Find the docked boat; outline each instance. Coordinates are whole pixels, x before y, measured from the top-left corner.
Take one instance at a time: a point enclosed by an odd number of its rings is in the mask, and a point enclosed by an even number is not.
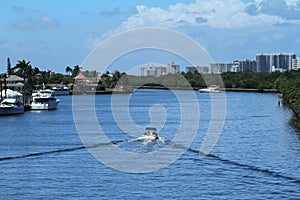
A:
[[[57,109],[58,103],[59,103],[59,99],[57,99],[53,91],[49,89],[43,89],[45,90],[40,90],[37,92],[32,94],[32,97],[31,110],[50,110]]]
[[[6,115],[23,114],[24,112],[24,106],[22,100],[22,94],[19,93],[11,90],[7,90],[7,97],[2,100],[0,104],[0,115]]]
[[[220,87],[216,85],[212,85],[210,86],[206,87],[208,88],[199,89],[199,92],[206,93],[220,93],[221,92],[219,88]]]
[[[56,86],[51,89],[54,91],[54,95],[56,96],[69,95],[70,93],[70,91],[68,87]]]

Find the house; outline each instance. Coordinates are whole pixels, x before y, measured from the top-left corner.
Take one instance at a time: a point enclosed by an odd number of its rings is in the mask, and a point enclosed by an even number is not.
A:
[[[18,76],[14,75],[10,75],[7,79],[6,77],[6,87],[9,89],[16,91],[20,91],[24,86],[24,78],[22,78]],[[2,79],[2,87],[4,87],[5,86],[4,79]]]

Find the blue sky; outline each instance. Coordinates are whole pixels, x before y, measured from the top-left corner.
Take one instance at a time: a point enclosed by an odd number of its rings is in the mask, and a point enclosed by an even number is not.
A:
[[[0,10],[0,73],[6,72],[6,61],[9,56],[13,66],[19,60],[24,59],[43,70],[50,70],[58,72],[64,72],[67,66],[80,65],[91,50],[99,43],[112,36],[135,28],[152,27],[159,27],[171,29],[181,32],[191,37],[204,47],[215,62],[230,62],[236,59],[255,59],[255,53],[292,52],[300,55],[300,0],[192,0],[125,0],[103,1],[91,0],[87,1],[55,0],[46,0],[42,1],[34,0],[2,0]],[[163,63],[171,62],[171,56],[152,61]],[[174,60],[180,63],[183,69],[185,62]]]

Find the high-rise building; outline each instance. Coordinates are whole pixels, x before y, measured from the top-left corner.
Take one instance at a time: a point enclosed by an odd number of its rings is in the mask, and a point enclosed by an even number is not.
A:
[[[257,54],[256,57],[257,68],[257,72],[271,72],[271,65],[270,60],[271,54]]]
[[[274,53],[272,54],[257,54],[256,56],[257,68],[257,72],[271,72],[274,70],[280,70],[284,71],[293,69],[292,68],[292,63],[294,58],[295,60],[296,56],[296,55],[292,53]]]
[[[141,76],[156,76],[156,77],[168,74],[175,74],[180,73],[180,65],[176,64],[177,63],[173,62],[169,64],[168,65],[167,67],[154,65],[154,64],[145,65],[145,66],[141,68]]]
[[[238,63],[238,69],[241,73],[242,72],[248,71],[257,72],[257,64],[255,60],[250,60],[246,59],[248,60],[238,61],[237,65]]]
[[[292,62],[292,69],[295,70],[299,70],[300,68],[300,57],[296,58],[298,59],[293,59]]]
[[[188,73],[189,72],[193,73],[198,70],[195,68],[197,67],[186,67],[186,68],[185,72]]]
[[[195,67],[186,67],[186,73],[188,72],[195,73],[195,71],[197,71],[202,74],[207,74],[209,71],[209,67],[205,66],[199,66]]]
[[[168,64],[167,71],[168,74],[175,74],[180,73],[180,65],[175,63],[174,60],[173,62]]]
[[[236,60],[231,63],[211,63],[210,66],[210,73],[215,73],[215,74],[219,73],[232,72],[242,72],[249,71],[256,72],[257,70],[257,65],[255,60],[246,60],[240,61]]]
[[[141,68],[141,76],[155,76],[155,69],[156,67],[152,65],[148,65]]]
[[[141,68],[141,76],[157,76],[155,77],[159,76],[164,75],[167,73],[167,67],[157,66],[150,64],[148,65],[147,65]]]
[[[207,66],[197,66],[196,68],[198,72],[202,74],[206,74],[209,73],[209,67]]]
[[[209,72],[214,74],[218,74],[226,72],[228,72],[232,71],[233,67],[233,63],[211,63],[209,67],[210,71],[209,69]]]

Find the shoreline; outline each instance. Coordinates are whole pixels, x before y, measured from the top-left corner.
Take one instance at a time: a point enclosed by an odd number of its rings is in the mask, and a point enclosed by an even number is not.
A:
[[[279,90],[277,89],[254,89],[238,88],[221,88],[220,90],[227,92],[227,91],[230,92],[251,92],[266,93],[279,93]]]
[[[237,88],[220,88],[221,91],[226,92],[248,92],[267,93],[279,93],[279,90],[277,89],[255,89]],[[134,92],[134,90],[127,91],[115,90],[102,90],[100,91],[91,91],[81,92],[77,92],[74,95],[94,94],[98,95],[107,94],[126,94]],[[192,90],[197,91],[200,89],[197,87],[192,88],[190,87],[172,87],[168,88],[163,86],[142,86],[135,89],[143,89],[147,90],[148,89],[167,90]],[[70,90],[70,95],[73,95],[73,92],[71,91]]]
[[[230,92],[250,92],[267,93],[279,93],[279,90],[277,89],[255,89],[237,88],[220,88],[221,91]],[[191,88],[195,91],[199,90],[201,88],[195,87],[173,87],[169,88],[162,86],[143,86],[138,88],[139,89],[153,89],[168,90],[172,89],[177,90],[191,90]]]

